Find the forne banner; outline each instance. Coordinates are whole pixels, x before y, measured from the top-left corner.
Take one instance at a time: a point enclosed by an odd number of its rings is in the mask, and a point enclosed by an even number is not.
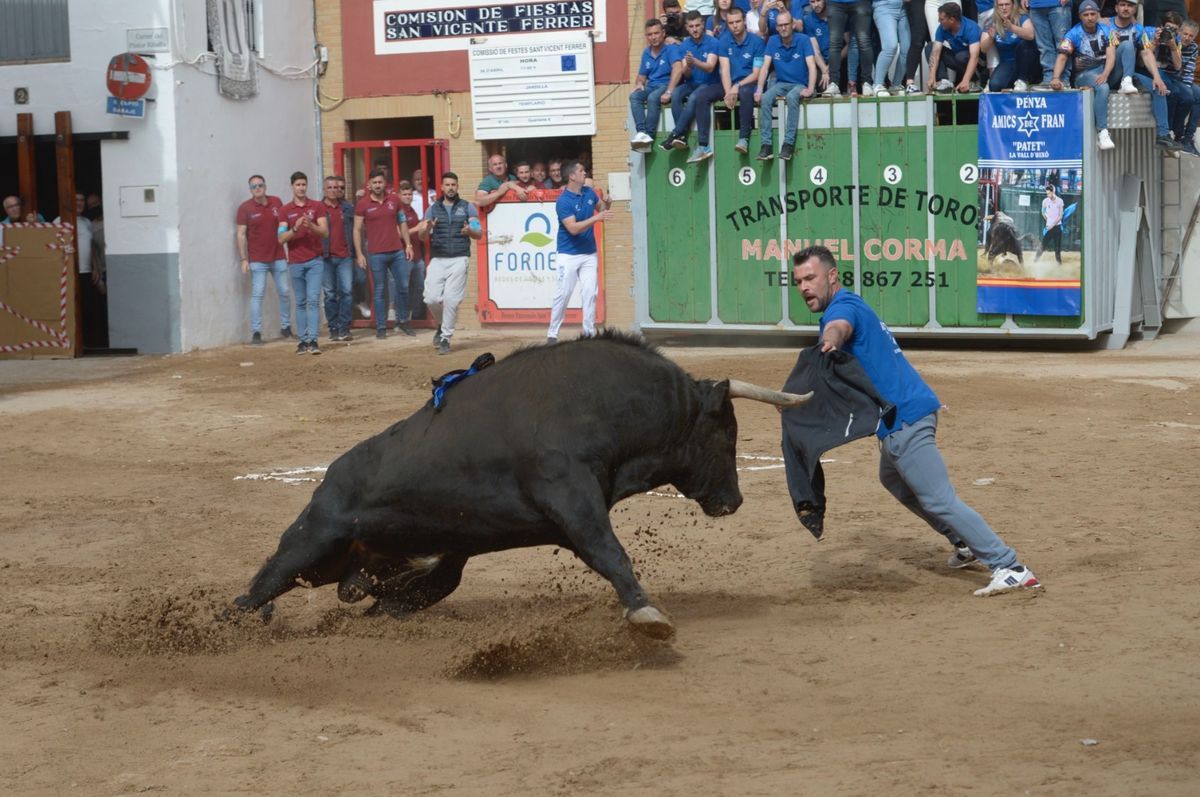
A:
[[[1021,315],[1072,316],[1081,315],[1082,165],[1082,98],[1078,93],[986,94],[979,99],[979,191],[981,224],[977,260],[977,312]]]

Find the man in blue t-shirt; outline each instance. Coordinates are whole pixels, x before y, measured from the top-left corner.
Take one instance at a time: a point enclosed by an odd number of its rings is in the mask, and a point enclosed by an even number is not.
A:
[[[579,161],[571,161],[563,167],[568,182],[556,202],[556,213],[559,226],[555,262],[558,282],[547,335],[548,343],[556,343],[569,300],[578,280],[583,308],[583,331],[585,335],[595,335],[596,301],[598,289],[597,276],[598,262],[594,226],[611,218],[610,200],[603,199],[590,187],[586,185],[587,176],[585,167]]]
[[[1075,76],[1075,86],[1080,89],[1090,88],[1094,91],[1093,112],[1097,135],[1097,145],[1099,150],[1112,150],[1115,145],[1107,128],[1109,95],[1111,90],[1117,89],[1121,81],[1120,73],[1116,69],[1116,46],[1110,46],[1111,29],[1100,22],[1100,10],[1095,0],[1084,0],[1079,8],[1080,23],[1071,28],[1061,42],[1050,87],[1056,91],[1065,88],[1061,77],[1069,64]]]
[[[961,7],[957,3],[949,2],[938,7],[938,26],[934,34],[934,40],[927,45],[926,52],[930,64],[928,90],[946,94],[956,89],[962,93],[980,91],[978,85],[974,85],[977,74],[982,80],[987,69],[980,62],[981,30],[976,22],[962,17]],[[951,69],[958,80],[957,85],[948,78]]]
[[[904,356],[890,331],[864,300],[841,285],[835,259],[828,248],[814,245],[793,255],[793,279],[811,312],[821,312],[820,351],[842,350],[856,357],[879,394],[897,408],[891,426],[881,423],[876,432],[881,441],[879,477],[887,491],[946,538],[956,549],[947,562],[951,568],[963,568],[977,561],[991,569],[991,581],[973,594],[987,596],[1023,587],[1035,588],[1041,586],[1032,572],[1019,563],[1016,552],[1005,544],[983,519],[956,494],[935,441],[940,401]]]
[[[651,148],[657,129],[661,106],[669,102],[671,94],[683,77],[683,51],[678,45],[665,43],[665,32],[662,22],[657,19],[649,19],[645,24],[645,35],[648,45],[643,53],[634,89],[628,98],[636,129],[631,139],[631,149],[644,153]]]
[[[711,106],[724,95],[719,70],[720,39],[706,34],[704,17],[693,9],[685,14],[685,25],[688,35],[682,46],[684,53],[684,79],[671,95],[672,114],[675,121],[673,130],[660,145],[663,150],[686,149],[687,132],[693,121],[697,123],[698,145],[688,159],[688,163],[698,163],[712,156],[709,140],[711,125]]]
[[[755,106],[754,97],[757,87],[759,73],[764,59],[764,43],[762,39],[747,30],[745,16],[740,8],[732,8],[726,16],[727,29],[720,39],[719,66],[725,106],[732,108],[737,103],[738,111],[739,137],[734,147],[739,153],[746,154],[748,150]]]
[[[759,74],[755,100],[760,103],[760,135],[762,144],[758,156],[758,160],[770,160],[773,156],[772,116],[775,103],[780,96],[785,98],[787,107],[782,145],[779,154],[780,160],[789,161],[793,155],[799,120],[799,108],[801,101],[814,95],[817,72],[810,37],[794,33],[792,16],[787,12],[780,12],[776,20],[778,33],[766,43],[763,64]],[[769,73],[773,69],[777,80],[770,88],[764,91]]]

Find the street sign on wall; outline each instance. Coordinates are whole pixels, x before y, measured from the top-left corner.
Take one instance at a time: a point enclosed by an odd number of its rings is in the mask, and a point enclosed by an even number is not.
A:
[[[120,100],[140,100],[146,95],[152,84],[151,70],[147,61],[140,56],[132,53],[123,53],[115,56],[110,60],[106,73],[106,84],[110,94]]]
[[[591,136],[596,134],[595,100],[592,43],[587,33],[562,34],[555,42],[521,45],[512,45],[493,39],[484,44],[472,45],[470,51],[470,69],[473,119],[476,140],[584,135]]]

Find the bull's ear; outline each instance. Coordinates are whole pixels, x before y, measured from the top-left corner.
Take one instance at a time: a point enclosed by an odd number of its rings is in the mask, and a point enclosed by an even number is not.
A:
[[[711,380],[702,380],[700,384],[702,391],[704,413],[719,413],[726,403],[730,401],[730,384],[728,380],[715,381]]]

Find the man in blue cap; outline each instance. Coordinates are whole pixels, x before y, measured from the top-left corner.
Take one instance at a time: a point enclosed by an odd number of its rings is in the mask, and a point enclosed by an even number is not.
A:
[[[1070,29],[1060,44],[1050,87],[1056,91],[1064,88],[1062,76],[1070,58],[1074,60],[1068,73],[1074,74],[1076,89],[1090,88],[1094,91],[1093,110],[1097,135],[1097,145],[1100,150],[1112,150],[1115,145],[1107,129],[1109,91],[1118,89],[1122,76],[1116,68],[1116,46],[1110,46],[1110,32],[1100,21],[1100,9],[1095,0],[1085,0],[1079,7],[1080,23]]]

